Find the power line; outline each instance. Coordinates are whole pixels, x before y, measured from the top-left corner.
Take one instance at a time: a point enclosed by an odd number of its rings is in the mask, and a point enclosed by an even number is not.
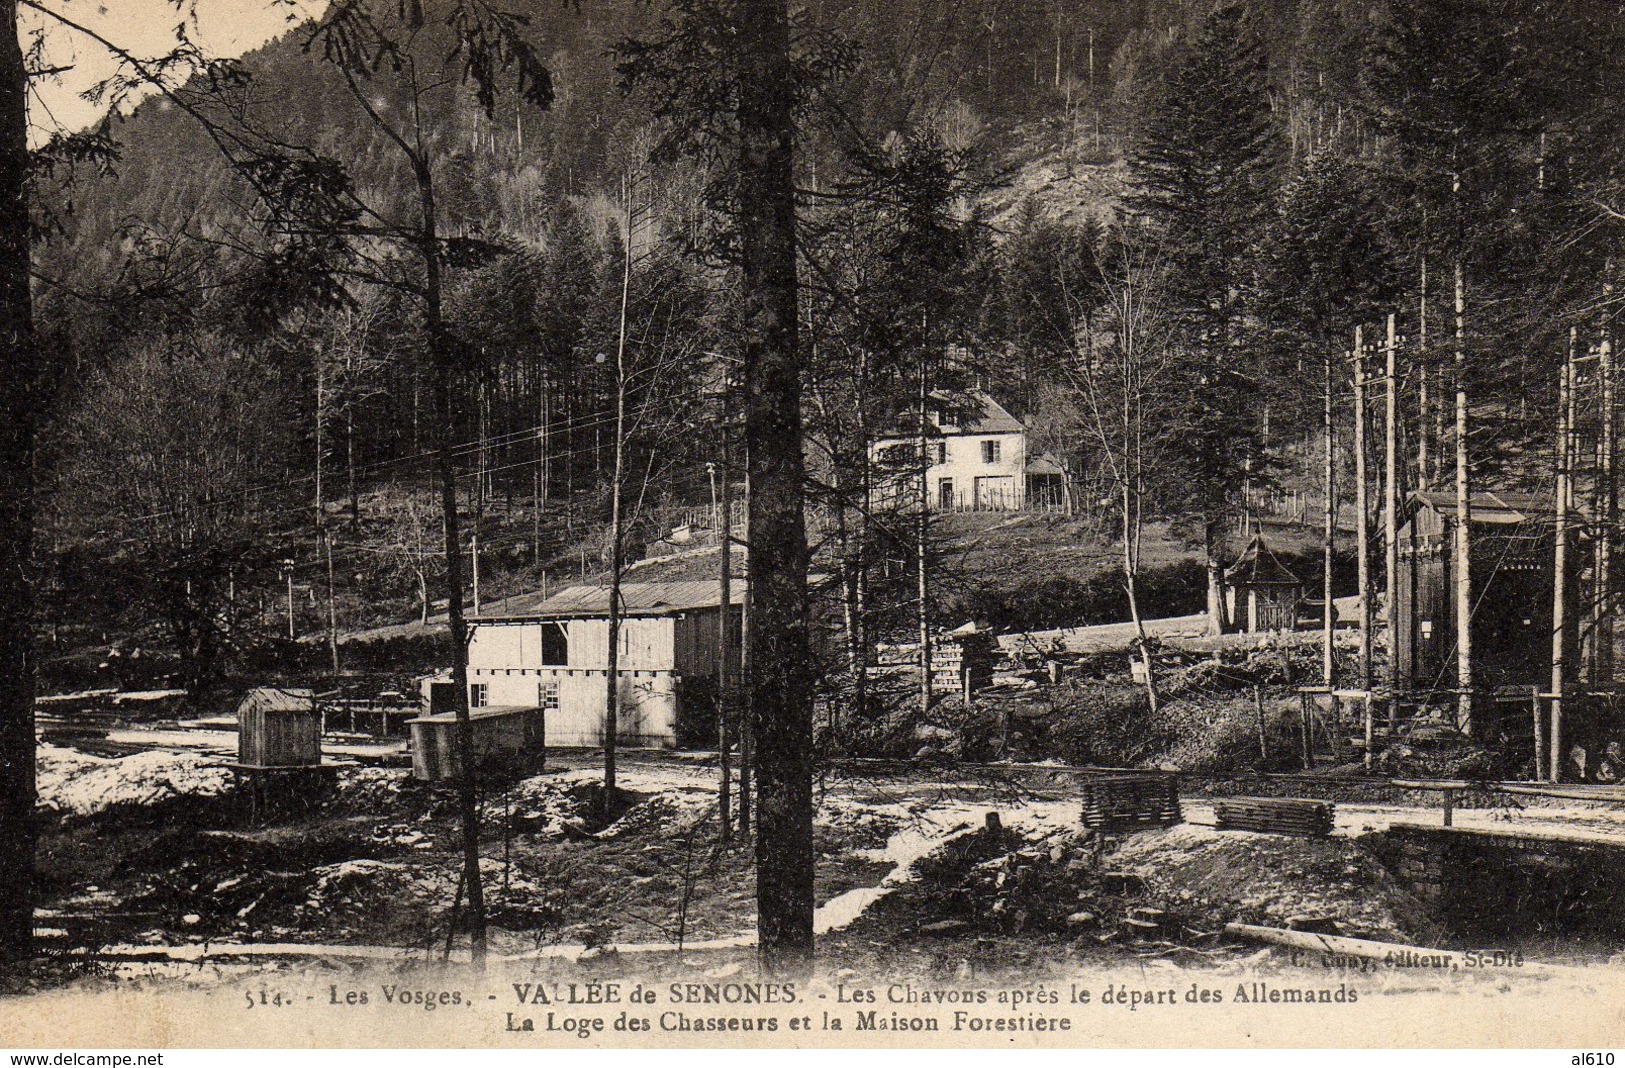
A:
[[[466,457],[494,447],[503,447],[528,441],[546,441],[558,436],[610,425],[616,421],[613,413],[599,414],[577,420],[567,420],[561,427],[553,421],[484,438],[473,439],[452,447],[450,454],[453,459]],[[307,474],[276,482],[258,484],[206,503],[215,507],[243,502],[278,491],[315,485],[315,474]],[[372,474],[388,468],[435,459],[439,454],[437,449],[407,456],[378,461],[353,468],[356,475]],[[129,517],[123,521],[133,523],[173,517],[181,514],[187,509],[176,508]],[[533,464],[548,458],[567,457],[597,451],[595,447],[562,453],[549,453],[547,458],[533,458],[526,464]],[[284,511],[301,510],[309,506],[304,504]]]

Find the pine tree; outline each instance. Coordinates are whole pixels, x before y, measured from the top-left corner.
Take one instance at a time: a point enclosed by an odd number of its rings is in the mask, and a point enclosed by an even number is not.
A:
[[[1177,325],[1173,340],[1188,355],[1180,371],[1187,381],[1187,406],[1179,416],[1183,439],[1169,460],[1180,468],[1190,493],[1183,512],[1200,522],[1207,560],[1209,629],[1222,630],[1221,564],[1217,556],[1223,521],[1232,513],[1257,457],[1256,421],[1250,416],[1260,384],[1240,349],[1254,291],[1252,261],[1271,200],[1279,156],[1278,133],[1271,115],[1266,53],[1243,8],[1231,6],[1212,13],[1189,52],[1173,65],[1130,163],[1135,189],[1129,203],[1160,236],[1169,257],[1166,303]]]
[[[1055,379],[1072,355],[1081,334],[1088,334],[1094,313],[1106,297],[1097,252],[1102,240],[1100,225],[1090,216],[1077,224],[1030,216],[1022,218],[1020,227],[1007,238],[1000,251],[997,290],[998,329],[1013,350],[1007,376],[1024,412],[1033,411],[1041,384]]]
[[[1134,190],[1128,203],[1160,232],[1171,256],[1170,295],[1193,337],[1217,341],[1232,337],[1247,291],[1247,258],[1269,213],[1279,155],[1279,134],[1271,114],[1266,52],[1243,8],[1232,6],[1218,10],[1205,22],[1201,36],[1175,65],[1163,85],[1130,162]]]
[[[1292,382],[1301,361],[1316,366],[1323,347],[1346,345],[1346,336],[1355,324],[1372,321],[1400,294],[1398,269],[1382,219],[1383,210],[1359,170],[1329,150],[1312,156],[1284,192],[1281,209],[1266,235],[1264,265],[1260,280],[1260,325],[1272,352],[1276,382]],[[1318,380],[1308,391],[1316,394],[1309,414],[1318,419]]]

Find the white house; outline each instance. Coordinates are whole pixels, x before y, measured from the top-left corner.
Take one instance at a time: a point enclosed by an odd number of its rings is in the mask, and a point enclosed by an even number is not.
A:
[[[1029,458],[1025,426],[981,390],[958,395],[934,394],[927,410],[926,444],[928,463],[925,475],[931,511],[1014,511],[1038,504],[1059,504],[1064,475],[1060,466],[1047,456]],[[918,493],[920,434],[911,429],[880,436],[870,446],[870,461],[876,466],[880,499],[896,503]]]
[[[609,588],[579,585],[558,592],[527,612],[470,619],[469,696],[471,708],[510,706],[541,707],[544,711],[546,745],[595,747],[603,745],[608,672]],[[623,583],[618,666],[618,744],[635,747],[714,745],[719,623],[721,619],[719,582]],[[726,660],[730,686],[738,682],[745,583],[735,579],[730,589],[733,620]],[[425,685],[429,697],[435,683],[446,684],[443,677]]]

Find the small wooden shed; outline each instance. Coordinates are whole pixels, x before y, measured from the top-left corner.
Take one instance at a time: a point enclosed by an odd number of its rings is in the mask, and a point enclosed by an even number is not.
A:
[[[1243,553],[1225,573],[1225,590],[1230,626],[1250,633],[1289,631],[1295,628],[1298,606],[1304,596],[1304,583],[1270,550],[1261,533],[1253,536]]]
[[[239,738],[238,762],[246,769],[306,768],[320,765],[322,760],[321,738],[322,718],[312,690],[300,688],[261,687],[249,691],[238,706]]]
[[[481,770],[531,770],[541,767],[545,761],[545,712],[541,707],[505,706],[470,709],[474,761]],[[457,745],[457,718],[455,712],[440,712],[417,717],[409,721],[414,778],[428,781],[454,781],[462,777],[463,769]]]

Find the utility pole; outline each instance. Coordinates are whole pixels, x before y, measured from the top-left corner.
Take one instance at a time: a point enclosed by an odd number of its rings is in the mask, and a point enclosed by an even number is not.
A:
[[[1334,651],[1333,647],[1335,616],[1333,597],[1333,571],[1336,522],[1334,432],[1333,357],[1329,349],[1325,355],[1323,389],[1323,425],[1324,447],[1323,482],[1324,505],[1323,512],[1323,612],[1322,679],[1324,685],[1331,688],[1334,678]]]
[[[1617,437],[1613,373],[1612,336],[1605,318],[1598,346],[1598,371],[1600,382],[1600,435],[1597,478],[1599,502],[1595,509],[1598,531],[1595,541],[1594,575],[1593,666],[1593,686],[1608,691],[1614,690],[1614,599],[1612,587],[1612,547],[1618,520],[1618,492],[1614,477],[1617,455]],[[1608,272],[1603,288],[1604,306],[1610,308],[1613,293],[1611,260],[1604,269]]]
[[[1399,688],[1395,622],[1398,594],[1398,417],[1398,400],[1397,347],[1398,343],[1396,315],[1389,312],[1386,322],[1385,353],[1384,494],[1383,512],[1384,532],[1384,591],[1389,691],[1387,697],[1391,722],[1393,704]],[[1374,741],[1370,720],[1370,701],[1368,697],[1366,763],[1370,766]]]
[[[1353,361],[1354,422],[1353,426],[1355,473],[1355,511],[1358,590],[1358,647],[1359,687],[1368,692],[1372,684],[1372,645],[1371,640],[1372,618],[1369,531],[1369,500],[1366,439],[1366,410],[1365,349],[1363,327],[1356,326],[1354,336]]]
[[[295,562],[291,559],[286,559],[281,562],[286,583],[287,632],[289,640],[294,640],[296,636],[295,626],[294,577],[293,570]]]
[[[755,729],[752,709],[747,704],[739,718],[739,752],[737,812],[738,829],[741,837],[750,837],[752,824]],[[747,585],[742,598],[738,668],[738,693],[748,696],[753,693],[750,672],[749,644],[745,637],[750,634],[750,620],[752,613],[752,599],[751,586]],[[751,490],[750,476],[747,469],[744,476],[745,502],[744,511],[745,533],[741,543],[744,547],[748,573],[750,534],[748,527]]]
[[[624,201],[624,239],[619,318],[615,363],[616,400],[615,405],[613,469],[611,484],[611,545],[603,751],[604,822],[612,820],[617,790],[617,756],[621,695],[619,674],[623,619],[622,594],[625,514],[624,501],[627,455],[627,403],[629,380],[627,361],[628,316],[635,219],[633,200],[636,186],[630,174],[622,174],[621,190]]]
[[[1548,779],[1559,783],[1562,775],[1563,707],[1567,678],[1567,585],[1570,499],[1572,495],[1572,440],[1575,409],[1575,354],[1577,330],[1571,327],[1567,349],[1560,377],[1555,465],[1556,470],[1553,569],[1550,722],[1547,751],[1549,763]]]
[[[1429,385],[1427,344],[1428,340],[1428,261],[1424,255],[1421,260],[1418,308],[1418,334],[1415,352],[1418,378],[1418,412],[1416,441],[1417,485],[1424,489],[1431,485],[1430,452],[1430,423],[1432,408]]]
[[[547,473],[548,451],[547,432],[548,410],[548,396],[546,371],[538,371],[536,384],[537,396],[537,420],[536,445],[532,473],[532,565],[541,568],[541,512],[548,494]]]
[[[730,714],[728,695],[728,680],[730,669],[731,605],[731,503],[728,483],[726,430],[724,425],[722,441],[722,459],[717,463],[706,463],[712,489],[714,521],[718,548],[718,584],[719,612],[716,651],[716,702],[719,749],[719,839],[725,843],[732,839],[732,786]],[[724,422],[727,416],[724,401]]]

